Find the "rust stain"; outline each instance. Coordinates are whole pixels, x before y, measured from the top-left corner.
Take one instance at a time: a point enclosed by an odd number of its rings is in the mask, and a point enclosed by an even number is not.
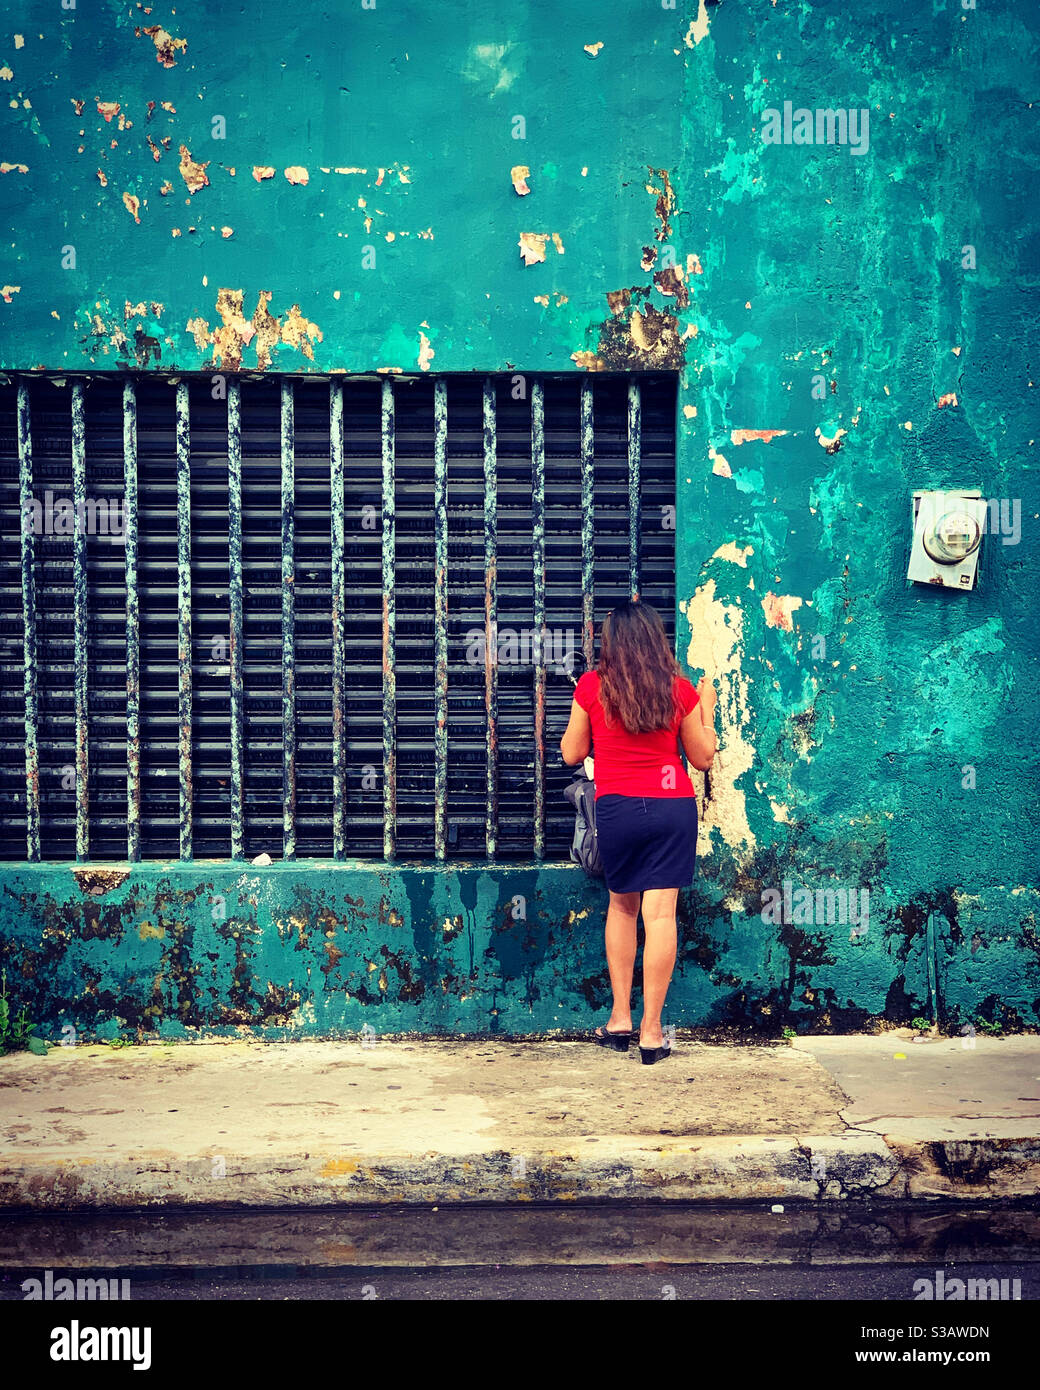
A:
[[[350,1175],[359,1171],[360,1166],[357,1161],[350,1159],[330,1159],[321,1167],[320,1176],[326,1178]]]
[[[675,197],[668,171],[647,166],[652,179],[655,173],[662,184],[658,187],[650,181],[646,185],[647,192],[656,197],[655,213],[661,223],[660,227],[655,233],[655,238],[662,242],[667,240],[672,230],[670,219],[675,206]]]
[[[100,897],[122,885],[129,876],[129,869],[78,868],[74,866],[71,871],[81,892],[89,893],[93,896]]]
[[[680,267],[670,266],[656,272],[653,277],[655,284],[662,295],[674,298],[679,309],[687,308],[689,301],[689,293],[683,281],[683,273]]]
[[[606,292],[606,297],[611,313],[615,316],[620,316],[629,308],[632,294],[635,288],[631,289],[624,288],[613,291]]]
[[[184,38],[174,38],[160,24],[142,27],[135,27],[135,36],[139,38],[145,36],[152,38],[156,51],[156,61],[165,68],[171,68],[176,64],[176,52],[186,52],[187,42]]]

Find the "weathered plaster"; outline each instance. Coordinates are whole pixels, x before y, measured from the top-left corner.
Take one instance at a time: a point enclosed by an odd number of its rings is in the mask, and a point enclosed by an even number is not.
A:
[[[1037,379],[1023,354],[1036,314],[1035,84],[1040,15],[1008,0],[966,11],[952,0],[909,11],[892,0],[868,10],[757,0],[681,0],[676,9],[586,0],[564,7],[537,0],[506,10],[466,0],[452,14],[384,4],[342,19],[350,41],[316,42],[318,12],[260,1],[243,12],[188,0],[135,35],[142,13],[30,4],[22,47],[1,49],[0,196],[7,216],[0,367],[141,371],[450,372],[674,369],[679,374],[676,543],[679,652],[696,678],[706,664],[720,681],[721,748],[704,807],[696,922],[688,920],[677,999],[688,1019],[848,1021],[860,1010],[903,1018],[930,1010],[927,939],[946,982],[940,1008],[1040,1019],[1039,953],[1030,884],[1038,861],[1032,716],[1039,695],[1035,606]],[[912,489],[969,485],[1022,503],[1021,543],[985,537],[975,592],[909,589],[905,577]],[[783,878],[869,887],[880,907],[865,947],[759,918],[761,892]],[[870,150],[762,143],[764,112],[786,101],[870,110]],[[539,990],[570,991],[569,965],[513,942]]]

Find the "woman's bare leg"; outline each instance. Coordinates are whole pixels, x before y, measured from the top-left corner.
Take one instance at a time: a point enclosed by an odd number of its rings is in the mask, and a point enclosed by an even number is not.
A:
[[[636,947],[636,928],[640,905],[640,894],[636,892],[619,894],[611,892],[605,927],[605,943],[609,974],[613,993],[613,1006],[607,1029],[618,1032],[631,1027],[631,995]]]
[[[676,909],[678,888],[645,890],[642,900],[642,911],[645,933],[643,957],[643,1013],[640,1029],[640,1042],[643,1047],[659,1047],[663,1045],[661,1014],[674,967],[677,949]]]

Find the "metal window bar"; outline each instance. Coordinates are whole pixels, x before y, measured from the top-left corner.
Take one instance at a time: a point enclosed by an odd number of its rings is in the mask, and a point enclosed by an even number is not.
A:
[[[297,769],[295,657],[295,576],[294,553],[295,487],[295,440],[293,383],[285,378],[281,384],[280,439],[281,449],[281,561],[282,633],[282,751],[283,773],[283,859],[292,860],[296,854],[296,773]]]
[[[193,845],[193,784],[192,727],[193,686],[192,675],[190,439],[189,384],[183,380],[177,383],[175,404],[176,420],[177,488],[178,628],[179,858],[184,861],[191,860]]]
[[[73,383],[71,401],[71,446],[74,522],[73,563],[74,625],[76,840],[76,859],[81,863],[89,856],[89,769],[87,611],[87,532],[84,391],[83,382]]]
[[[36,610],[34,560],[32,440],[28,383],[20,381],[17,390],[17,443],[19,462],[20,575],[23,622],[23,685],[25,716],[24,755],[26,811],[26,853],[29,861],[36,862],[41,858],[38,735],[38,716]]]
[[[535,859],[543,859],[545,854],[545,718],[546,676],[544,640],[546,625],[545,588],[545,449],[544,388],[541,381],[536,380],[531,387],[532,523],[534,699],[534,804],[533,847]]]
[[[230,834],[232,859],[243,859],[245,855],[244,822],[244,690],[242,442],[241,390],[238,381],[229,381],[227,396],[229,584],[229,703],[230,761]]]
[[[135,383],[127,379],[123,391],[124,511],[126,654],[127,860],[133,864],[141,859],[140,817],[141,813],[140,662],[140,610],[138,588],[138,494],[137,471],[137,411]]]
[[[434,666],[435,692],[434,769],[434,854],[439,861],[445,859],[447,834],[448,722],[448,648],[447,625],[448,565],[447,442],[447,387],[443,378],[438,378],[434,385]]]
[[[592,670],[595,661],[594,648],[594,617],[595,601],[594,578],[595,545],[594,466],[594,428],[592,383],[586,379],[581,383],[580,410],[581,505],[581,577],[582,599],[582,648],[586,670]]]
[[[332,711],[333,855],[336,860],[344,860],[346,853],[346,695],[345,684],[346,662],[345,609],[346,590],[345,577],[345,488],[342,381],[332,380],[330,384],[329,410],[330,414],[331,562],[332,656]]]
[[[431,595],[433,640],[434,857],[441,860],[454,842],[452,787],[472,776],[466,771],[466,746],[479,747],[483,764],[480,831],[489,859],[501,852],[500,794],[515,798],[517,786],[519,743],[507,744],[504,783],[498,702],[505,688],[514,725],[520,686],[498,667],[500,585],[504,543],[511,607],[515,609],[524,564],[517,550],[517,516],[529,518],[528,549],[534,639],[531,682],[527,687],[534,732],[526,774],[533,780],[533,818],[527,823],[535,858],[546,857],[546,725],[549,693],[555,710],[562,710],[561,691],[547,689],[549,616],[572,602],[560,593],[579,571],[581,651],[587,665],[592,665],[597,568],[600,540],[609,552],[607,579],[599,596],[605,608],[620,598],[619,581],[624,571],[627,592],[639,594],[646,559],[641,534],[645,485],[661,489],[660,464],[648,483],[644,475],[645,395],[639,381],[627,382],[618,438],[616,392],[582,378],[573,397],[573,410],[560,447],[561,382],[532,381],[526,419],[530,457],[526,488],[515,467],[520,406],[499,408],[495,377],[474,384],[476,392],[438,377],[433,383],[433,582]],[[155,701],[155,684],[143,684],[155,665],[156,574],[164,562],[155,556],[141,560],[138,548],[140,507],[153,519],[159,463],[148,462],[143,483],[139,456],[140,391],[153,393],[163,388],[128,380],[122,383],[122,457],[126,554],[119,564],[124,573],[126,634],[126,855],[132,863],[141,857],[146,823],[143,821],[142,762],[150,756],[144,701]],[[353,676],[359,600],[350,609],[345,554],[346,503],[356,485],[353,466],[348,473],[345,437],[344,383],[340,378],[329,383],[326,410],[331,497],[325,517],[332,632],[323,640],[331,643],[332,690],[325,690],[331,716],[332,851],[341,860],[348,846],[347,772],[351,756],[367,757],[362,736],[356,749],[347,741],[347,673]],[[177,664],[176,665],[177,826],[180,858],[189,860],[195,850],[198,820],[193,820],[193,694],[196,687],[192,661],[192,603],[207,605],[212,614],[212,581],[200,578],[199,594],[192,596],[193,527],[191,441],[196,422],[189,416],[189,382],[177,381],[173,420],[176,452]],[[230,745],[230,776],[216,781],[226,787],[230,811],[230,846],[233,859],[245,856],[248,836],[246,828],[244,683],[249,664],[244,618],[242,455],[243,453],[242,385],[230,381],[226,405],[228,620],[230,621],[230,676],[224,715]],[[385,859],[397,855],[398,751],[395,487],[406,486],[413,496],[420,483],[396,479],[397,394],[412,385],[383,378],[378,387],[378,456],[382,490],[381,560],[376,570],[382,569],[382,848]],[[283,855],[291,859],[297,851],[297,572],[301,563],[296,536],[295,490],[297,485],[296,389],[289,379],[280,382],[279,490],[281,511],[281,782]],[[75,719],[76,772],[75,852],[77,860],[86,859],[91,850],[91,824],[108,813],[92,805],[88,778],[95,755],[89,735],[88,672],[92,670],[87,605],[93,606],[84,521],[88,485],[84,381],[74,381],[71,393],[70,437],[73,505],[78,520],[72,541],[73,709]],[[474,422],[476,473],[463,475],[474,482],[480,478],[483,537],[480,552],[483,574],[472,600],[483,608],[484,670],[479,673],[482,688],[480,745],[467,745],[466,729],[473,723],[462,666],[450,660],[456,627],[465,620],[449,596],[466,590],[452,547],[468,543],[449,534],[449,517],[468,504],[463,497],[449,514],[451,470],[465,465],[465,448],[461,442]],[[24,698],[24,788],[25,843],[29,860],[41,858],[42,815],[39,783],[39,702],[38,688],[40,625],[50,620],[46,597],[41,610],[39,593],[46,592],[48,569],[34,541],[33,527],[23,519],[20,526],[18,585]],[[31,388],[28,379],[19,379],[16,392],[17,498],[22,519],[33,508],[33,455]],[[613,516],[625,518],[624,569],[609,569],[616,554],[609,539]],[[462,731],[448,735],[449,689],[462,701]],[[560,545],[573,546],[580,526],[580,550],[562,569],[549,559]],[[557,394],[553,398],[551,467],[547,467],[547,382]],[[510,422],[507,449],[512,453],[505,475],[501,474],[502,408]],[[602,527],[597,528],[597,488],[602,481],[611,497]],[[98,787],[111,786],[100,777],[112,763],[99,732]],[[198,525],[215,526],[212,509],[199,500]],[[408,621],[413,651],[417,623],[425,621],[412,606]],[[607,392],[594,435],[594,401],[601,390]],[[204,728],[212,729],[205,696],[198,715]],[[412,710],[416,708],[413,663],[407,678]],[[408,402],[413,450],[418,418]],[[409,805],[415,807],[415,773],[408,786]],[[144,638],[145,600],[153,637]],[[209,777],[212,784],[213,735],[209,734]],[[206,549],[200,550],[200,574],[206,574]],[[628,505],[619,511],[619,483]],[[651,576],[651,601],[661,602]],[[660,406],[651,429],[660,430]],[[459,404],[452,409],[450,426],[449,396]],[[410,727],[417,727],[415,713],[409,713]],[[206,414],[201,398],[194,409]],[[90,563],[111,564],[106,556]]]
[[[494,859],[497,853],[499,786],[498,733],[497,593],[497,417],[494,379],[488,376],[483,383],[482,400],[482,432],[484,475],[484,652],[486,732],[485,740],[486,774],[485,848],[488,859]]]
[[[395,589],[396,577],[395,554],[395,421],[393,387],[389,379],[382,382],[381,407],[382,515],[382,742],[383,768],[383,855],[388,861],[396,855],[397,786],[396,781],[396,706]]]
[[[629,578],[631,597],[638,598],[640,590],[641,510],[641,437],[642,425],[641,392],[638,380],[634,379],[629,382],[628,395],[628,478],[629,500]]]

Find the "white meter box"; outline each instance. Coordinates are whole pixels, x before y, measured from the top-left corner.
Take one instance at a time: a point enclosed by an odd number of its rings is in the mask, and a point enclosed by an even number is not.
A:
[[[907,577],[914,582],[937,585],[968,591],[974,587],[981,541],[985,527],[987,505],[979,490],[956,490],[952,491],[916,491],[913,495],[913,538]]]

